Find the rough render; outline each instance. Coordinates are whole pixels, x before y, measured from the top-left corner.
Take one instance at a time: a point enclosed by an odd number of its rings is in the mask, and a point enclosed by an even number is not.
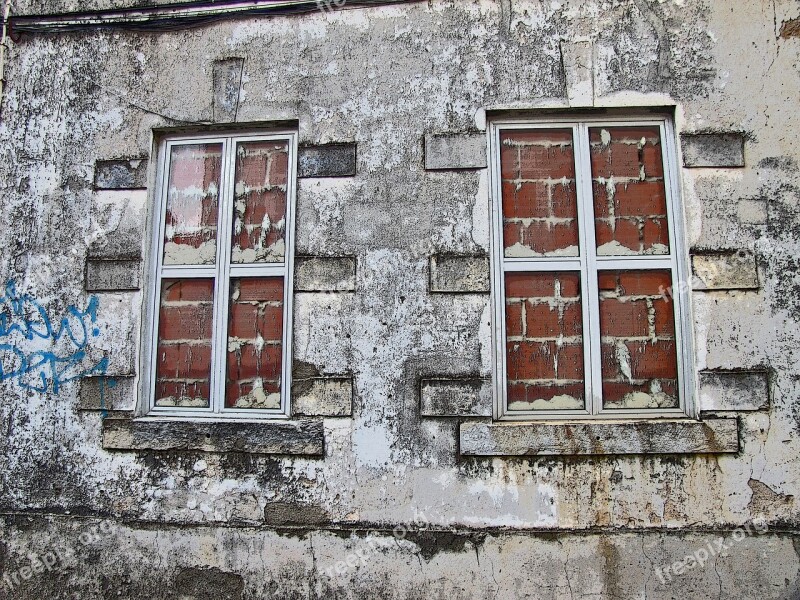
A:
[[[94,191],[94,161],[151,157],[153,128],[206,125],[215,118],[214,60],[244,59],[235,119],[240,122],[298,120],[301,144],[358,143],[356,177],[298,180],[297,254],[356,257],[355,293],[297,294],[294,309],[294,361],[313,365],[321,376],[353,375],[352,417],[324,419],[325,459],[200,452],[110,452],[102,449],[102,411],[81,411],[78,379],[38,392],[19,377],[3,377],[0,470],[3,518],[0,563],[7,572],[56,544],[71,545],[90,523],[75,514],[115,522],[114,543],[86,548],[86,559],[46,576],[37,575],[9,597],[56,597],[68,588],[83,597],[308,597],[336,593],[341,597],[612,597],[795,597],[798,575],[800,372],[797,365],[800,311],[800,174],[796,149],[799,40],[786,25],[799,17],[795,2],[600,1],[436,0],[402,6],[268,19],[252,18],[172,33],[136,34],[108,31],[25,38],[10,47],[0,127],[3,281],[12,280],[55,320],[90,301],[84,286],[86,255],[116,258],[144,257],[152,196],[145,191]],[[568,107],[675,105],[679,132],[740,132],[746,139],[745,168],[682,170],[688,246],[701,253],[751,251],[757,263],[759,289],[692,292],[696,369],[769,372],[770,409],[739,414],[740,452],[730,455],[504,458],[459,458],[455,419],[419,419],[419,381],[431,377],[490,377],[488,294],[429,294],[430,256],[441,254],[473,256],[489,252],[488,176],[485,170],[425,172],[423,135],[483,130],[488,108]],[[84,359],[88,368],[108,356],[107,376],[126,376],[137,371],[143,292],[98,293],[98,326]],[[670,562],[754,519],[768,523],[771,532],[740,542],[711,564],[661,586],[651,566]],[[420,514],[433,530],[407,545],[386,546],[343,578],[325,576],[323,569],[358,549],[364,530],[375,526],[386,539],[397,523],[413,529]],[[78,2],[15,2],[19,14],[78,8]],[[21,341],[25,352],[70,352],[56,341]],[[97,1],[98,8],[128,3]]]

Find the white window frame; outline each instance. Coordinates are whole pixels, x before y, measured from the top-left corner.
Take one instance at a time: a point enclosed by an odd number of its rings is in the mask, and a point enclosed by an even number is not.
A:
[[[294,240],[297,158],[297,131],[273,130],[262,134],[250,132],[167,136],[159,142],[155,205],[157,212],[153,220],[150,255],[151,259],[147,328],[143,337],[146,350],[140,397],[144,400],[139,414],[148,418],[191,420],[256,420],[289,418],[291,389]],[[242,277],[279,277],[284,281],[280,407],[276,409],[225,408],[226,363],[230,293],[230,280]],[[155,405],[155,391],[158,345],[158,324],[162,279],[186,278],[214,278],[212,346],[209,407],[164,407]],[[283,263],[231,264],[231,259],[236,145],[243,142],[274,141],[287,142],[289,154],[286,190],[285,253]],[[222,158],[216,243],[217,251],[215,265],[163,266],[168,169],[172,147],[188,144],[205,144],[222,143]]]
[[[526,421],[539,420],[601,420],[697,417],[695,379],[693,375],[693,349],[689,294],[689,255],[684,238],[685,224],[680,196],[678,157],[672,120],[665,116],[616,116],[567,115],[560,117],[507,119],[491,121],[488,128],[488,150],[490,158],[491,270],[492,336],[494,416],[496,420]],[[571,271],[580,273],[583,325],[585,409],[509,411],[507,407],[506,335],[504,273],[509,271]],[[678,373],[679,407],[670,409],[603,409],[600,350],[598,268],[615,270],[668,269],[672,272],[672,288]],[[505,257],[503,243],[502,185],[500,149],[501,131],[536,128],[572,128],[577,194],[580,257]],[[660,130],[670,247],[670,255],[598,256],[596,250],[589,133],[589,128],[604,126],[658,126]]]

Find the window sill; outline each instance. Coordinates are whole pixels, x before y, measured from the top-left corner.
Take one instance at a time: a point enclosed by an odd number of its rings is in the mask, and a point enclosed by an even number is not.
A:
[[[465,456],[541,456],[663,454],[718,454],[739,452],[738,423],[737,418],[710,418],[701,421],[685,419],[676,420],[618,421],[556,423],[552,422],[496,423],[466,422],[460,424],[460,453]]]
[[[109,450],[201,451],[208,452],[238,452],[254,454],[323,456],[324,452],[324,431],[322,421],[303,420],[281,421],[190,421],[143,419],[110,419],[103,420],[103,448]]]

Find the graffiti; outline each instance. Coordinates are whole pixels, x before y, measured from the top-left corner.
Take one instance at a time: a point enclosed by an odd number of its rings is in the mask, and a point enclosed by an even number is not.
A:
[[[51,318],[41,304],[29,294],[19,294],[13,281],[8,281],[0,298],[0,382],[13,379],[24,389],[58,394],[64,384],[87,376],[105,374],[108,366],[108,358],[104,357],[92,364],[87,355],[90,340],[100,335],[100,330],[96,327],[97,313],[99,302],[96,296],[92,296],[83,310],[71,304],[60,317]]]

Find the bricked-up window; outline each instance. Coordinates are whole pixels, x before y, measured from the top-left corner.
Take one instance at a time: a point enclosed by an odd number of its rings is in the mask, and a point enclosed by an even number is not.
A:
[[[500,418],[672,417],[691,414],[690,355],[685,310],[684,262],[680,206],[677,193],[674,136],[669,119],[649,119],[640,121],[613,119],[598,122],[558,119],[547,122],[495,122],[491,126],[493,219],[492,226],[496,416]]]
[[[268,135],[170,138],[162,142],[159,175],[159,209],[153,248],[156,284],[152,300],[153,314],[152,357],[149,384],[149,414],[172,416],[287,416],[290,360],[291,248],[295,139],[294,133],[277,133]]]

